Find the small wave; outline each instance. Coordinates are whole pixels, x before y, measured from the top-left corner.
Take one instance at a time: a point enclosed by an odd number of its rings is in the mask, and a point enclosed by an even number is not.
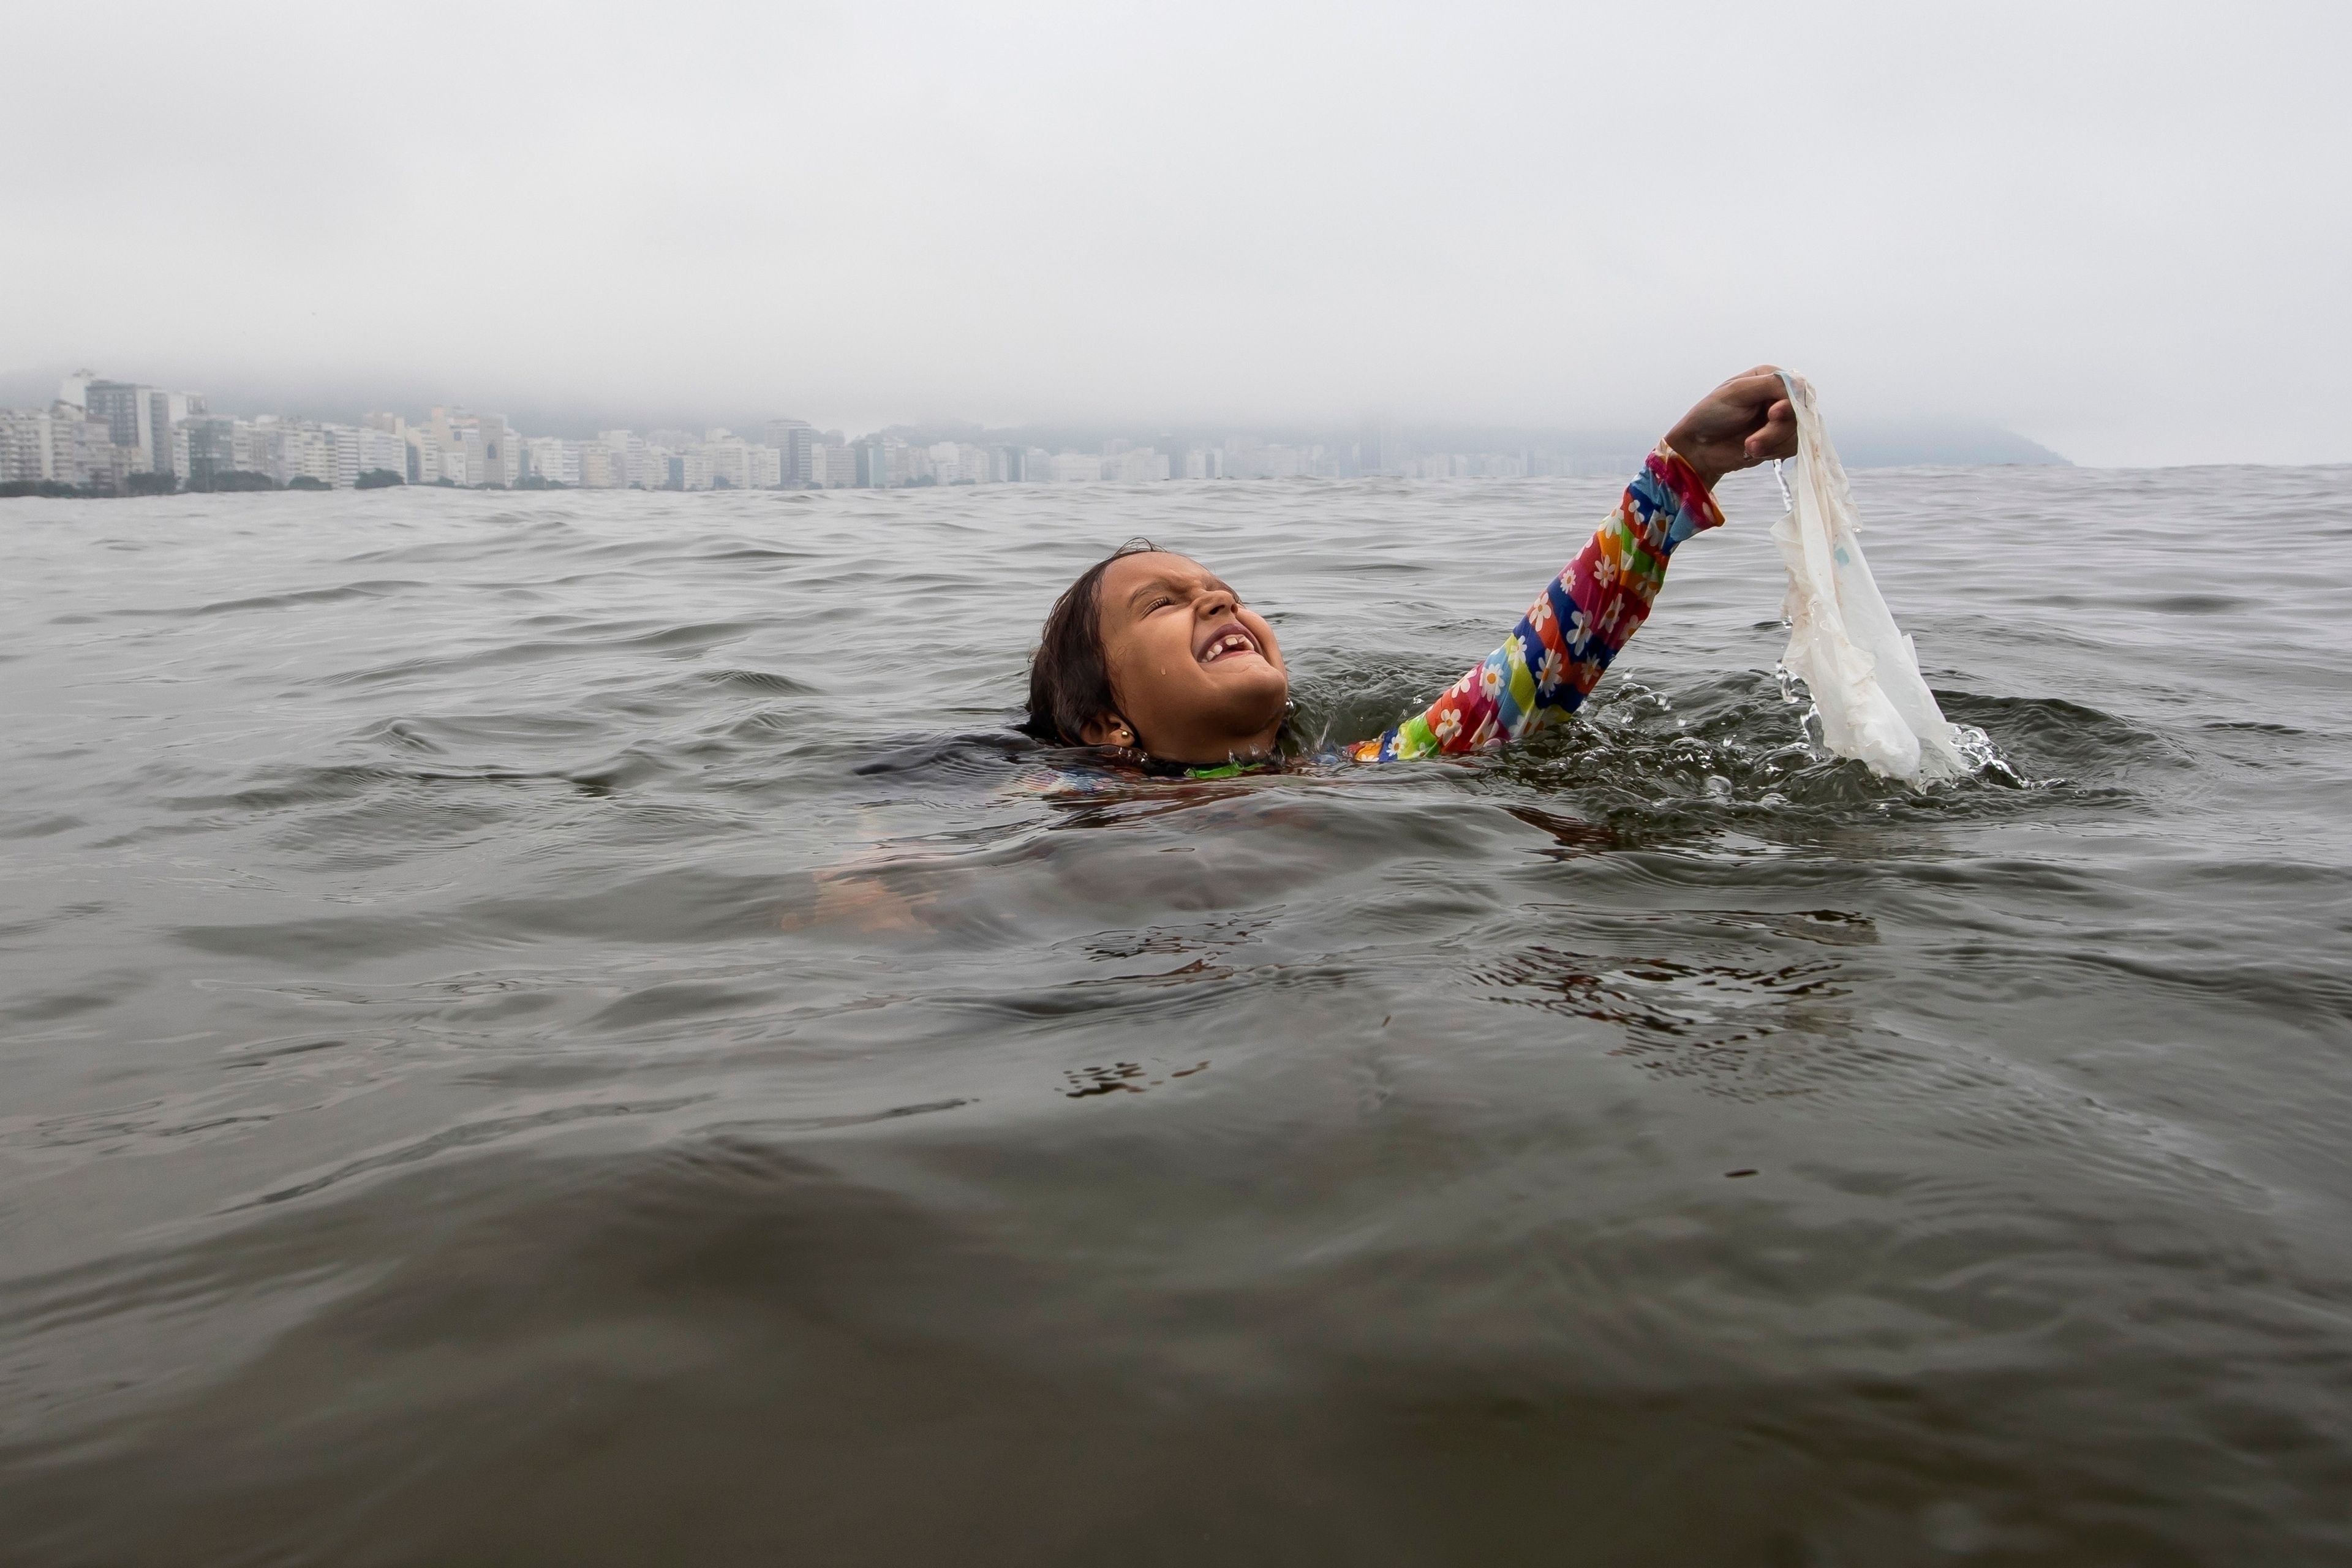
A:
[[[367,1175],[419,1163],[456,1151],[496,1148],[555,1129],[585,1121],[662,1114],[688,1107],[709,1098],[703,1094],[635,1101],[573,1104],[478,1120],[446,1128],[423,1138],[342,1163],[316,1175],[264,1193],[229,1207],[233,1210],[282,1204],[310,1195]]]
[[[802,695],[815,695],[817,689],[795,679],[775,672],[750,669],[729,669],[701,672],[695,678],[700,682],[710,685],[763,692]]]
[[[177,618],[198,617],[387,598],[404,593],[428,588],[429,584],[415,580],[374,580],[323,588],[293,591],[215,601],[200,605],[151,608],[126,608],[108,612],[116,616],[145,618]]]
[[[1990,747],[1997,737],[2000,754],[2019,775],[2095,783],[2111,781],[2135,766],[2186,766],[2189,760],[2185,748],[2158,731],[2086,705],[2062,698],[2025,698],[1940,689],[1936,693],[1948,718],[1987,739],[1980,745]]]
[[[953,778],[1002,777],[1006,764],[1042,753],[1038,743],[1010,730],[999,732],[970,732],[942,737],[912,739],[888,745],[880,753],[856,764],[851,771],[858,776],[908,775]]]

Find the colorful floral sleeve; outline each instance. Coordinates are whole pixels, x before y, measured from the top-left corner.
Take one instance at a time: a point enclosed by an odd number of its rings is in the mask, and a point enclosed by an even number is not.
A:
[[[1588,543],[1535,602],[1505,642],[1423,710],[1384,734],[1350,749],[1359,762],[1382,762],[1484,751],[1528,735],[1579,709],[1616,655],[1646,618],[1673,550],[1694,533],[1720,525],[1724,518],[1702,481],[1684,458],[1662,443]]]

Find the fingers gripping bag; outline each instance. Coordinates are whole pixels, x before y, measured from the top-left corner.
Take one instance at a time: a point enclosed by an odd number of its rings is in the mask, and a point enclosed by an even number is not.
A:
[[[1799,449],[1795,458],[1780,466],[1789,512],[1770,530],[1789,571],[1784,613],[1792,629],[1782,664],[1808,687],[1822,723],[1824,744],[1835,755],[1862,761],[1880,774],[1907,781],[1946,780],[1967,771],[1957,736],[1922,678],[1913,640],[1898,628],[1873,578],[1858,540],[1861,525],[1845,473],[1817,410],[1812,386],[1801,377],[1783,373],[1798,426]]]

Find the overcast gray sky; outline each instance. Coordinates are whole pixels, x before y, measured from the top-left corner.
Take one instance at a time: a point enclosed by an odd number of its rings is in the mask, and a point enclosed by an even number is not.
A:
[[[1726,374],[1768,358],[1810,372],[1836,419],[1991,419],[2091,463],[2351,460],[2352,5],[2331,4],[1439,4],[928,5],[11,4],[0,265],[0,371],[72,363],[176,384],[283,379],[438,387],[452,399],[751,405],[863,427],[896,419],[1451,419],[1647,427]]]

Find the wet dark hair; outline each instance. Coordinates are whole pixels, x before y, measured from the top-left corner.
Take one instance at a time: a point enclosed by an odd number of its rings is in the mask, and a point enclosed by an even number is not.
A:
[[[1027,719],[1020,728],[1036,739],[1072,746],[1086,745],[1085,727],[1117,708],[1100,624],[1100,586],[1110,563],[1129,554],[1157,552],[1160,548],[1147,539],[1135,537],[1087,569],[1058,597],[1046,616],[1031,664]]]

